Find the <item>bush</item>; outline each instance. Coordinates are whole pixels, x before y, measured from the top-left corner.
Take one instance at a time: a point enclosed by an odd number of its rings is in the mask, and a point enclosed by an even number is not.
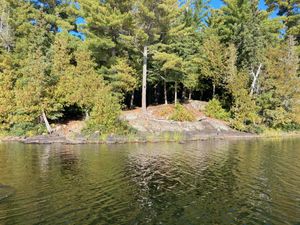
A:
[[[89,133],[90,132],[98,131],[102,134],[117,133],[122,133],[127,129],[127,125],[123,122],[119,120],[119,116],[121,111],[121,107],[119,103],[117,98],[108,92],[104,91],[99,92],[95,94],[95,104],[91,112],[90,118],[87,122],[87,127],[85,131]]]
[[[182,121],[180,122],[187,121],[195,121],[196,119],[194,115],[195,114],[193,114],[186,109],[185,107],[180,104],[176,104],[175,107],[175,109],[171,116],[168,118],[175,121]]]
[[[300,131],[300,124],[296,123],[291,123],[284,125],[282,128],[282,130],[286,132],[295,131]]]
[[[207,116],[218,119],[228,121],[230,117],[230,116],[229,112],[226,112],[222,107],[220,101],[216,99],[212,99],[208,104],[205,109],[205,112],[206,116]]]
[[[42,134],[47,132],[45,125],[40,123],[38,124],[27,122],[21,122],[23,123],[18,123],[13,125],[9,131],[9,135],[18,136],[33,136]]]
[[[254,124],[248,121],[248,122],[246,121],[235,118],[235,119],[230,120],[230,126],[234,129],[243,132],[251,133],[256,134],[263,134],[265,132],[266,128],[264,125],[260,124]]]

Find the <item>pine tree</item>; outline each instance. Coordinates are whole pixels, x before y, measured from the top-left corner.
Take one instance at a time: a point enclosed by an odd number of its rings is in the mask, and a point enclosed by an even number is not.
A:
[[[89,47],[92,51],[95,59],[98,66],[103,66],[108,67],[114,62],[115,58],[122,56],[122,40],[129,36],[132,28],[132,1],[128,0],[122,1],[114,1],[110,0],[106,1],[88,0],[82,0],[84,1],[79,1],[80,5],[80,10],[86,21],[86,25],[84,31],[87,37],[87,40]]]
[[[204,39],[203,45],[202,43],[201,54],[202,56],[199,61],[200,70],[202,75],[208,78],[212,81],[212,96],[215,97],[216,91],[216,87],[221,85],[224,81],[226,77],[226,49],[220,42],[217,36],[211,33]]]
[[[161,1],[149,0],[144,0],[140,1],[136,1],[136,9],[133,13],[135,21],[135,36],[136,36],[134,40],[136,40],[134,44],[136,48],[141,50],[143,56],[143,60],[142,93],[142,108],[143,112],[146,112],[147,104],[146,97],[147,99],[147,84],[148,66],[149,50],[149,46],[153,45],[158,40],[160,36],[160,32],[157,19],[159,14],[158,13],[160,9],[159,8]],[[162,12],[165,8],[166,9],[163,5],[161,8]]]
[[[0,130],[9,130],[12,121],[11,120],[12,113],[14,112],[15,103],[14,92],[14,82],[16,78],[14,74],[12,60],[11,56],[7,53],[5,54],[1,54],[0,57]]]
[[[109,78],[108,78],[113,88],[113,89],[116,93],[118,92],[123,94],[130,93],[131,93],[137,88],[138,84],[138,80],[139,78],[136,70],[128,63],[128,59],[124,58],[118,58],[115,64],[111,67],[110,71]]]
[[[56,119],[61,115],[59,112],[61,108],[61,105],[55,101],[54,95],[55,85],[55,80],[51,75],[50,71],[49,48],[51,44],[52,35],[48,31],[49,27],[41,15],[32,27],[31,31],[27,37],[23,36],[15,43],[17,43],[15,51],[16,57],[18,61],[18,68],[16,72],[19,75],[15,85],[16,105],[16,111],[14,115],[14,123],[18,124],[19,123],[38,124],[39,117],[42,117],[49,133],[52,131],[47,118]],[[26,43],[28,44],[24,50],[24,53],[19,54],[21,45],[22,47]]]
[[[161,62],[161,69],[159,70],[163,71],[166,76],[164,78],[165,81],[171,81],[175,83],[174,86],[174,103],[177,104],[178,83],[182,81],[182,77],[183,75],[182,71],[183,67],[183,59],[179,56],[173,53],[163,53],[159,52],[155,54],[153,58],[158,61]]]
[[[34,5],[32,6],[37,9],[40,13],[46,14],[45,18],[50,27],[51,31],[55,33],[62,31],[68,32],[71,31],[78,31],[78,28],[76,24],[76,18],[78,17],[79,13],[76,5],[76,1],[70,0],[59,1],[47,0],[39,0],[37,1],[32,1],[30,2]]]
[[[297,0],[292,0],[288,1],[282,0],[266,0],[266,4],[267,4],[269,8],[267,9],[270,11],[277,11],[278,16],[283,16],[285,17],[284,22],[287,28],[287,35],[292,35],[297,39],[299,45],[300,41],[300,12],[299,10],[300,6],[300,2]]]
[[[82,108],[86,113],[87,126],[92,130],[98,130],[103,133],[115,132],[120,125],[118,118],[120,113],[120,107],[119,100],[112,93],[110,86],[105,85],[103,78],[95,71],[95,64],[91,57],[91,53],[85,48],[81,46],[75,53],[76,66],[74,70],[74,76],[72,80],[73,89],[72,87],[71,92],[69,99],[74,104],[76,104]]]
[[[13,31],[10,24],[12,18],[11,17],[11,10],[8,3],[4,0],[1,0],[0,3],[0,44],[6,51],[10,51],[13,45],[14,39]]]
[[[32,51],[22,63],[22,69],[19,70],[20,78],[17,80],[15,89],[16,99],[16,111],[14,115],[14,123],[23,123],[25,122],[33,124],[38,123],[38,118],[41,116],[43,119],[47,128],[48,132],[51,133],[52,131],[48,121],[46,115],[52,119],[57,118],[58,115],[56,113],[60,110],[60,105],[56,103],[55,99],[53,97],[54,92],[52,83],[53,81],[51,77],[48,72],[49,62],[46,56],[42,52],[41,48],[36,48],[38,49]]]
[[[261,108],[261,114],[266,125],[272,127],[279,128],[291,123],[297,121],[297,117],[296,113],[299,108],[299,100],[300,92],[299,88],[300,84],[300,79],[297,74],[299,67],[299,59],[296,52],[295,43],[292,37],[290,36],[285,43],[282,44],[275,47],[270,47],[267,51],[265,66],[263,70],[263,74],[260,83],[258,102]]]
[[[162,72],[162,78],[164,83],[165,103],[167,103],[166,88],[166,82],[174,82],[175,95],[174,100],[177,104],[177,98],[178,86],[180,83],[189,84],[189,88],[192,89],[192,84],[186,80],[189,78],[193,78],[188,81],[195,80],[195,71],[192,71],[191,66],[193,68],[191,60],[198,49],[198,36],[196,32],[196,18],[199,18],[193,12],[189,13],[189,7],[192,3],[189,2],[180,9],[173,0],[172,5],[175,9],[165,3],[166,12],[163,13],[159,21],[159,25],[162,29],[162,35],[158,42],[154,47],[155,51],[154,52],[153,59],[159,62],[160,68]],[[197,81],[193,86],[197,85]]]

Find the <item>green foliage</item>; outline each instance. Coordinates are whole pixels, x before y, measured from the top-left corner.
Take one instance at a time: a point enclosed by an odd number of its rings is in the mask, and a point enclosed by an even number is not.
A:
[[[209,101],[207,106],[205,108],[205,114],[210,117],[218,119],[227,121],[228,119],[229,121],[230,116],[229,112],[227,112],[223,109],[221,104],[220,101],[214,98],[210,101]]]
[[[103,134],[112,133],[119,133],[124,131],[125,126],[119,119],[120,110],[120,105],[117,99],[113,96],[107,91],[103,91],[101,92],[95,93],[95,104],[91,112],[90,118],[87,122],[87,129],[91,131],[100,131],[100,133],[105,133]]]
[[[182,105],[180,104],[176,104],[175,107],[175,109],[171,116],[168,118],[171,120],[183,122],[186,121],[194,121],[196,120],[195,116]]]
[[[299,102],[300,91],[298,87],[300,86],[300,79],[298,75],[299,59],[295,49],[295,43],[291,36],[284,44],[268,49],[266,57],[265,66],[262,79],[261,80],[261,92],[257,98],[258,103],[261,109],[260,112],[263,118],[263,122],[268,126],[274,128],[278,128],[287,126],[293,123],[298,122]]]
[[[47,133],[47,131],[44,125],[30,122],[20,122],[15,124],[10,128],[9,133],[9,135],[18,136],[31,136],[40,135],[44,133]]]
[[[93,131],[98,130],[101,134],[114,133],[121,133],[129,129],[127,125],[119,121],[120,106],[128,96],[137,91],[141,86],[142,71],[144,66],[149,88],[146,90],[156,90],[155,99],[160,97],[156,94],[161,91],[161,82],[168,82],[168,89],[173,91],[169,84],[174,82],[175,94],[181,90],[198,91],[205,95],[203,99],[210,96],[210,92],[219,97],[220,102],[214,98],[208,105],[207,115],[227,120],[230,115],[222,108],[220,103],[230,109],[231,125],[238,130],[256,132],[261,132],[269,128],[290,130],[297,128],[300,123],[299,58],[299,1],[266,0],[268,11],[258,9],[258,1],[225,0],[222,8],[215,10],[208,10],[207,1],[201,0],[182,1],[180,5],[177,0],[129,0],[117,1],[79,0],[79,10],[73,0],[59,1],[46,1],[43,7],[35,1],[0,0],[0,132],[12,132],[19,135],[31,135],[43,132],[41,116],[44,111],[47,118],[54,122],[62,116],[65,108],[75,105],[82,112],[86,114],[87,130]],[[179,121],[194,121],[194,116],[181,105],[176,105],[171,119]],[[87,40],[83,41],[71,35],[69,31],[79,31],[84,33]],[[80,16],[85,18],[86,24],[78,25],[75,20]],[[276,11],[280,17],[270,19],[269,15]],[[147,57],[141,54],[145,46],[148,50]]]
[[[163,135],[163,140],[166,142],[170,142],[171,140],[171,136],[170,132],[164,132]]]
[[[298,38],[297,42],[300,42],[299,34],[300,32],[300,14],[299,10],[300,6],[300,2],[297,0],[286,1],[284,0],[266,0],[266,3],[269,8],[268,10],[270,11],[274,11],[276,10],[278,15],[284,17],[283,21],[287,27],[287,33],[288,35],[292,35]]]
[[[182,133],[180,132],[175,132],[173,135],[173,137],[174,141],[179,142],[183,140],[184,138]]]
[[[202,55],[200,59],[199,60],[201,74],[206,77],[210,79],[211,79],[213,87],[213,97],[215,94],[215,90],[216,86],[220,86],[223,82],[226,76],[227,71],[226,70],[226,58],[225,52],[226,54],[226,49],[220,42],[219,38],[215,35],[210,33],[205,39],[202,46]]]
[[[0,130],[6,130],[10,128],[11,119],[11,112],[13,112],[15,105],[13,88],[14,86],[14,78],[12,66],[12,60],[9,55],[5,54],[0,59]]]
[[[236,129],[242,131],[247,131],[253,132],[258,124],[260,124],[260,118],[258,115],[258,108],[255,102],[249,94],[249,91],[247,90],[248,78],[249,80],[247,73],[243,72],[237,73],[232,73],[228,80],[228,84],[227,86],[231,93],[233,98],[233,104],[232,102],[231,112],[233,119],[231,122],[231,126]]]
[[[288,124],[282,127],[282,131],[283,130],[287,132],[294,131],[299,131],[300,129],[300,124],[298,123],[293,122],[293,123]]]
[[[138,77],[139,79],[137,72],[133,67],[129,65],[128,60],[125,58],[118,58],[115,64],[111,67],[109,75],[107,77],[113,88],[114,92],[119,92],[123,94],[132,92],[137,88],[138,84]]]
[[[234,43],[237,49],[237,65],[242,68],[250,70],[258,65],[261,60],[264,48],[272,41],[278,39],[278,35],[279,31],[282,27],[280,21],[274,20],[270,21],[268,17],[268,12],[258,9],[258,1],[224,0],[225,5],[219,10],[214,12],[209,23],[217,32],[223,42],[228,43]]]

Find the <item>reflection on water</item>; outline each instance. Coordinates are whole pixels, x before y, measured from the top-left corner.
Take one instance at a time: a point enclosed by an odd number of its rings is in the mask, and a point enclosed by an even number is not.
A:
[[[13,187],[6,185],[0,184],[0,202],[5,200],[11,196],[15,193],[15,189],[14,191]]]
[[[219,141],[213,142],[194,142],[183,145],[175,144],[122,145],[108,146],[87,145],[83,146],[0,144],[0,184],[14,187],[15,193],[0,203],[0,224],[169,224],[173,225],[178,224],[300,224],[300,139],[282,140]]]

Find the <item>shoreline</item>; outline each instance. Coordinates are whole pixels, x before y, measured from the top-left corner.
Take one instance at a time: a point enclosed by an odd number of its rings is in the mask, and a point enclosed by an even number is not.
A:
[[[0,137],[0,143],[12,143],[35,144],[54,144],[77,145],[94,144],[98,145],[123,144],[135,144],[142,143],[140,144],[155,143],[177,143],[184,144],[189,142],[200,141],[223,140],[239,140],[260,139],[283,138],[294,138],[300,137],[300,132],[284,132],[277,134],[272,135],[262,134],[256,134],[236,132],[224,133],[202,133],[194,134],[182,132],[181,133],[175,132],[164,132],[166,133],[154,134],[149,133],[145,134],[125,135],[108,135],[105,139],[101,139],[100,136],[91,136],[85,137],[79,134],[78,137],[74,137],[72,138],[64,136],[54,135],[56,134],[48,135],[44,135],[29,137],[24,137],[8,136]]]

